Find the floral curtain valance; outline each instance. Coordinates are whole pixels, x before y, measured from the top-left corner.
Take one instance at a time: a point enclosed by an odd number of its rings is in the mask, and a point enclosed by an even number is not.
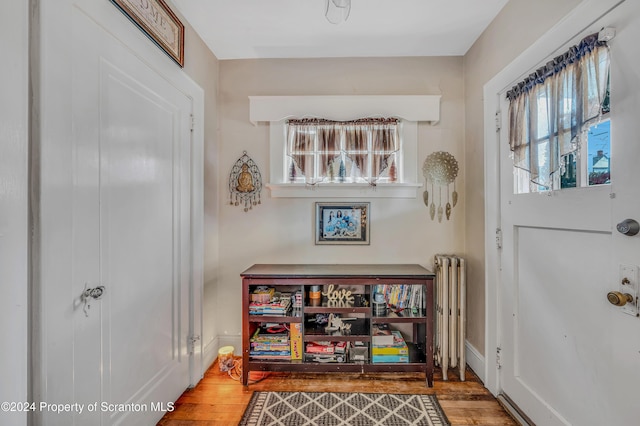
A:
[[[609,50],[606,43],[598,40],[597,33],[585,37],[582,41],[534,72],[507,92],[506,96],[509,101],[509,143],[514,155],[514,166],[528,172],[532,184],[548,189],[557,189],[563,157],[576,150],[583,134],[588,130],[587,124],[600,118],[602,113],[608,112]]]

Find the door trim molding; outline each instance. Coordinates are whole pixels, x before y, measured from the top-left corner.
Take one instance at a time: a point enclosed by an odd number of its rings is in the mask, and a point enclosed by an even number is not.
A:
[[[500,278],[500,252],[495,243],[495,231],[501,226],[500,215],[499,135],[495,126],[495,114],[500,108],[500,96],[518,79],[544,62],[558,51],[588,30],[596,33],[601,28],[590,28],[593,23],[626,0],[584,0],[488,82],[483,88],[484,110],[484,128],[485,174],[484,178],[485,198],[485,353],[493,353],[500,345],[498,311],[500,304],[498,285]],[[498,364],[487,358],[485,365],[485,387],[495,396],[499,395],[501,389]]]

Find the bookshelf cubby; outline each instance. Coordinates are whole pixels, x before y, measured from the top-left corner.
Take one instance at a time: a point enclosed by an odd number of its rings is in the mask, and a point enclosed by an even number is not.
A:
[[[434,274],[420,265],[406,264],[256,264],[241,273],[242,283],[242,385],[248,385],[249,371],[351,372],[424,372],[427,386],[433,386],[434,302]],[[372,356],[373,332],[384,324],[401,333],[405,340],[401,356],[375,357],[384,360],[396,360],[400,362],[374,362]],[[297,329],[297,333],[291,333],[291,356],[287,357],[282,351],[265,352],[252,349],[269,347],[255,342],[255,335],[268,336],[270,332],[277,333],[282,329]],[[264,293],[265,289],[279,300],[289,298],[292,305],[281,314],[273,314],[274,309],[267,306],[257,306],[255,294]],[[349,291],[351,299],[330,300],[327,293],[331,289]],[[343,328],[335,329],[336,317]],[[283,349],[280,341],[273,348]],[[317,299],[318,288],[323,296]],[[309,297],[312,292],[317,294],[313,299]]]

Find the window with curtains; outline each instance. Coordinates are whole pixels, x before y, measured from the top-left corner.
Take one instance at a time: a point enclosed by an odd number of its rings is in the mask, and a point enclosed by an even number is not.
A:
[[[319,119],[292,119],[287,121],[286,126],[287,143],[286,152],[287,159],[286,163],[288,182],[313,184],[320,183],[366,183],[373,185],[380,183],[395,183],[401,175],[400,162],[402,146],[399,129],[401,122],[395,118],[365,118],[351,121],[334,121]]]
[[[530,75],[506,93],[509,104],[509,142],[513,157],[515,173],[515,193],[537,192],[610,183],[609,162],[610,130],[609,113],[609,49],[606,43],[598,39],[598,34],[592,34]]]

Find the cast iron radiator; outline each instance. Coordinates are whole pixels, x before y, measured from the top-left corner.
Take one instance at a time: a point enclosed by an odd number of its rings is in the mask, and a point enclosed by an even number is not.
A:
[[[465,380],[465,371],[466,363],[465,359],[466,281],[465,259],[451,255],[435,255],[434,260],[434,267],[436,275],[436,288],[435,293],[436,305],[435,318],[436,316],[435,337],[434,358],[436,365],[441,367],[444,380],[448,380],[448,369],[458,367],[461,382]]]

